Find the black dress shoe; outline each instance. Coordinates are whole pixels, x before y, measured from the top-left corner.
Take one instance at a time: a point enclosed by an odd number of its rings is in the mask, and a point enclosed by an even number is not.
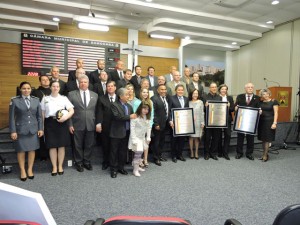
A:
[[[54,172],[51,172],[51,176],[56,176],[57,174],[57,172],[53,173]]]
[[[83,167],[86,168],[86,169],[91,171],[92,169],[93,171],[93,168],[91,164],[89,163],[87,164],[83,164]]]
[[[161,156],[160,158],[159,156],[159,160],[162,161],[167,161],[167,159]]]
[[[155,160],[154,162],[157,166],[161,166],[162,165],[160,161],[161,160],[156,159],[158,160]]]
[[[129,173],[124,169],[119,169],[118,172],[124,175],[127,175]]]
[[[117,172],[112,171],[111,174],[111,178],[116,178],[117,176]]]
[[[183,156],[180,156],[176,158],[179,159],[181,161],[186,161],[186,160]]]
[[[230,160],[229,156],[226,154],[224,154],[224,158],[227,160]]]
[[[254,160],[254,156],[253,158],[252,154],[249,154],[245,156],[250,160]]]
[[[218,160],[218,157],[216,156],[211,156],[212,159],[217,160]]]
[[[221,158],[223,157],[223,154],[222,153],[218,153],[218,157]]]
[[[28,176],[28,180],[29,179],[33,180],[34,179],[34,175],[32,176]]]
[[[75,167],[78,172],[83,172],[84,170],[83,166],[84,165],[75,163]]]
[[[207,155],[205,156],[204,157],[205,160],[209,160],[210,157]]]
[[[237,159],[239,159],[243,157],[243,155],[238,153],[235,157]]]
[[[177,158],[175,157],[173,157],[172,160],[174,163],[177,163]]]
[[[102,166],[102,170],[106,170],[109,166],[107,164],[103,164]]]

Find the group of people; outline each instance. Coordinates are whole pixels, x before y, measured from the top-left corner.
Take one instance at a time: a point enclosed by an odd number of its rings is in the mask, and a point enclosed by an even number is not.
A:
[[[230,160],[228,153],[231,135],[232,113],[240,106],[260,108],[260,119],[258,129],[258,138],[263,144],[263,154],[260,159],[265,162],[269,159],[268,154],[269,143],[274,140],[278,114],[278,102],[272,98],[269,90],[263,88],[258,96],[253,93],[254,87],[252,83],[245,84],[245,93],[238,95],[234,104],[233,97],[228,95],[228,87],[224,84],[218,86],[213,81],[209,86],[209,92],[205,93],[197,73],[190,74],[189,68],[185,68],[183,77],[174,66],[170,67],[170,74],[162,76],[155,76],[155,67],[149,66],[147,76],[142,76],[142,69],[140,65],[135,66],[134,77],[130,69],[124,70],[124,62],[118,61],[116,65],[116,69],[110,72],[105,71],[105,60],[98,60],[96,70],[88,74],[84,69],[83,59],[77,59],[76,64],[77,68],[69,73],[68,82],[62,81],[59,76],[59,68],[54,65],[51,69],[51,79],[46,75],[39,76],[40,87],[33,90],[29,82],[20,83],[20,95],[12,98],[10,103],[9,124],[11,134],[19,162],[21,180],[34,179],[33,167],[35,156],[35,150],[39,149],[41,158],[49,154],[52,165],[51,176],[64,175],[63,165],[65,154],[65,146],[71,146],[76,170],[80,172],[93,169],[91,162],[93,156],[92,151],[96,139],[100,143],[103,154],[102,170],[106,170],[109,166],[111,178],[116,178],[118,174],[128,175],[125,169],[125,163],[132,160],[134,176],[141,176],[141,171],[148,167],[148,153],[150,148],[153,155],[153,161],[157,166],[161,166],[163,161],[167,161],[163,154],[166,133],[173,133],[174,125],[172,114],[172,108],[193,108],[194,114],[195,133],[187,136],[171,136],[171,159],[175,164],[177,160],[186,161],[183,155],[183,150],[186,139],[188,138],[191,159],[200,159],[199,146],[202,139],[204,143],[204,151],[203,156],[206,161],[210,158],[216,160],[220,157]],[[211,100],[227,102],[229,112],[227,128],[211,128],[205,126],[205,116],[206,108]],[[235,159],[243,158],[243,144],[245,136],[247,140],[246,158],[253,160],[254,135],[238,133]],[[28,152],[28,168],[25,170],[25,152]]]

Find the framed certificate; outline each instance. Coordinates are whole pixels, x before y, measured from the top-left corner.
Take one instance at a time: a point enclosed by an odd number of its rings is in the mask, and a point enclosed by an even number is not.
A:
[[[205,124],[206,122],[206,128],[226,128],[228,125],[228,117],[229,111],[228,106],[228,102],[218,101],[208,101],[208,105],[206,108],[206,119]]]
[[[242,106],[238,106],[238,108],[235,116],[233,130],[242,133],[255,135],[256,131],[258,125],[260,113],[259,115],[259,108],[246,107]]]
[[[174,126],[173,131],[173,136],[186,136],[190,134],[195,134],[194,115],[193,108],[174,108],[171,110],[173,121]]]

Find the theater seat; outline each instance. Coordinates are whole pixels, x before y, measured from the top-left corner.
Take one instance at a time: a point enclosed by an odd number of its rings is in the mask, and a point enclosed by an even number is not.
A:
[[[191,225],[191,224],[188,220],[180,219],[182,218],[168,217],[154,217],[134,216],[115,216],[117,217],[112,217],[104,221],[103,219],[98,219],[99,221],[97,224],[97,220],[95,221],[88,220],[84,225],[135,225],[142,225],[140,224],[147,225]],[[99,220],[103,220],[102,222]]]
[[[273,225],[299,225],[300,223],[300,206],[299,204],[295,204],[287,207],[280,212],[279,213],[275,219],[273,223]]]

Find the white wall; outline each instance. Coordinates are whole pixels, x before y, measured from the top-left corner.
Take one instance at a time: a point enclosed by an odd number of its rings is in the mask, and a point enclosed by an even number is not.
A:
[[[238,50],[226,55],[227,59],[226,60],[232,63],[231,85],[232,94],[236,95],[240,93],[244,92],[244,84],[248,82],[253,82],[256,89],[260,89],[266,86],[263,78],[278,82],[282,87],[289,86],[293,87],[292,100],[292,109],[291,120],[297,111],[298,99],[297,95],[299,84],[300,62],[300,20],[295,21],[278,27],[272,31],[264,34],[262,38],[256,40]],[[269,82],[268,86],[276,86],[276,84]]]

